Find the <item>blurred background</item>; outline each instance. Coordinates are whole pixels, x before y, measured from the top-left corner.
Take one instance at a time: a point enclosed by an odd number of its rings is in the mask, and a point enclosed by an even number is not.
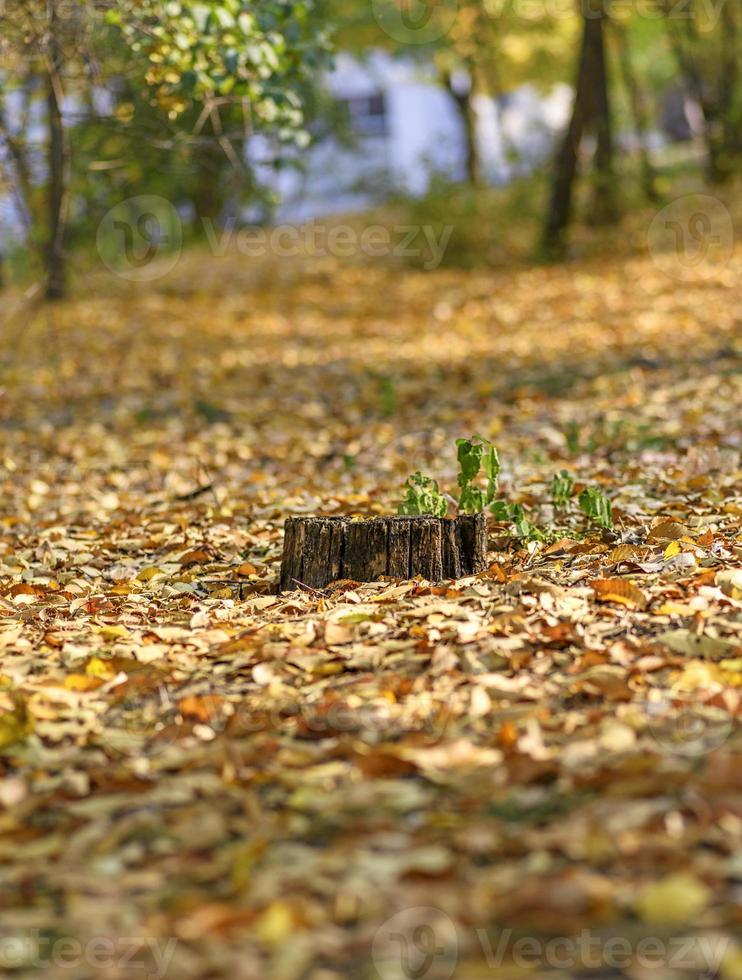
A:
[[[739,6],[728,0],[342,0],[180,3],[5,0],[0,9],[0,258],[3,280],[57,299],[99,264],[143,268],[155,257],[200,241],[218,256],[239,229],[292,226],[294,237],[256,239],[242,250],[249,255],[293,247],[323,255],[329,245],[318,232],[296,234],[298,227],[322,220],[325,237],[335,215],[361,215],[378,230],[363,242],[359,228],[329,248],[421,266],[482,266],[565,257],[586,250],[646,243],[647,213],[681,194],[709,190],[722,207],[722,236],[727,235],[742,147],[741,25]],[[704,207],[694,223],[661,229],[672,247],[688,249],[713,245],[719,213]],[[412,248],[395,228],[430,228]]]
[[[740,979],[742,600],[741,259],[742,13],[736,0],[0,0],[0,969],[15,977],[118,980],[131,973],[184,980],[479,980]],[[286,518],[293,515],[388,516],[396,511],[416,470],[448,492],[460,490],[457,438],[495,442],[502,462],[489,570],[459,583],[354,583],[276,594]],[[538,955],[509,963],[522,937]],[[615,939],[630,953],[616,966]]]

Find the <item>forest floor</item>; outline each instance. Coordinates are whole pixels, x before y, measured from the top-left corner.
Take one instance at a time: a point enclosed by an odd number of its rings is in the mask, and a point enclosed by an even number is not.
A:
[[[7,319],[0,362],[0,971],[19,976],[265,980],[598,978],[742,978],[741,908],[742,450],[742,248],[726,261],[675,278],[649,254],[496,272],[441,270],[427,274],[370,262],[213,260],[189,253],[172,274],[146,287],[101,280],[74,301]],[[474,433],[493,439],[503,460],[502,495],[522,504],[548,537],[528,545],[493,524],[489,570],[462,582],[356,584],[276,595],[283,522],[289,514],[393,514],[406,476],[419,467],[451,488],[456,479],[455,438]],[[590,529],[575,503],[554,511],[548,485],[562,468],[611,498],[614,530]]]

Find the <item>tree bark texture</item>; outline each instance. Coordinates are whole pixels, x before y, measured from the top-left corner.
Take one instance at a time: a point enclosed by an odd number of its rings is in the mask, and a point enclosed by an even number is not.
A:
[[[343,579],[364,582],[376,581],[385,578],[405,580],[419,576],[429,581],[455,579],[482,571],[487,567],[487,520],[485,515],[462,515],[455,519],[431,517],[395,517],[356,521],[346,518],[289,518],[286,523],[280,585],[281,591],[289,591],[301,585],[316,589],[322,589],[331,582]]]

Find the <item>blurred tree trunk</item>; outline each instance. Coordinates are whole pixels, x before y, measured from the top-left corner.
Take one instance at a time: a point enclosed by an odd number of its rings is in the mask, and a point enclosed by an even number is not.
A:
[[[451,72],[444,72],[443,77],[444,83],[450,95],[456,103],[464,129],[466,152],[465,166],[467,181],[474,186],[481,186],[484,182],[483,171],[478,141],[478,120],[474,100],[475,91],[473,77],[473,72],[470,68],[471,84],[467,90],[460,90],[456,86]]]
[[[706,154],[706,175],[711,183],[724,183],[732,176],[736,168],[736,158],[742,151],[742,101],[738,90],[740,77],[738,26],[733,4],[726,0],[721,5],[718,71],[712,79],[708,67],[702,68],[697,52],[708,42],[692,16],[681,21],[666,12],[669,39],[678,66],[688,91],[700,107],[703,115],[703,136]]]
[[[203,136],[193,150],[193,163],[195,171],[192,195],[192,200],[197,222],[210,221],[213,225],[219,222],[225,203],[223,174],[225,162],[224,154],[215,137],[207,138]]]
[[[591,223],[598,225],[608,225],[616,220],[618,213],[615,191],[615,147],[609,88],[606,41],[604,25],[606,18],[601,7],[595,14],[595,27],[590,36],[594,50],[592,57],[594,68],[594,81],[591,125],[596,135],[596,148],[593,163],[593,199],[590,217]]]
[[[656,183],[657,175],[649,155],[648,140],[649,124],[643,95],[634,70],[629,45],[624,28],[615,22],[612,22],[618,55],[619,65],[631,112],[638,144],[641,184],[645,197],[653,203],[659,199]]]
[[[723,166],[727,175],[731,175],[738,168],[736,159],[742,152],[742,94],[739,89],[742,82],[740,70],[740,38],[736,13],[731,3],[727,2],[722,5],[721,16],[722,42],[722,61],[719,87],[720,101],[720,113],[722,122]]]
[[[572,217],[575,180],[578,172],[580,148],[587,126],[595,116],[595,97],[597,80],[601,70],[599,53],[604,44],[602,0],[595,0],[595,6],[584,13],[583,29],[572,112],[567,131],[559,147],[554,161],[550,199],[542,239],[542,249],[547,258],[557,258],[564,254],[566,245],[565,236]],[[607,166],[610,154],[605,142],[608,131],[604,128],[601,156],[602,166]]]
[[[48,175],[48,229],[46,258],[47,264],[46,299],[53,301],[64,297],[66,286],[66,257],[65,250],[69,163],[69,146],[62,113],[63,91],[61,78],[62,54],[58,36],[58,13],[56,4],[52,2],[50,6],[49,31],[49,45],[46,76],[48,143],[47,153]]]

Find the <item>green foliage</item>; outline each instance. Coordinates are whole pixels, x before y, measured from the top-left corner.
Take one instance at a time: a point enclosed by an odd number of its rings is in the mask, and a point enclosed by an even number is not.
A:
[[[497,451],[490,441],[480,436],[475,435],[468,439],[458,439],[456,443],[459,469],[458,485],[460,489],[459,508],[462,513],[469,514],[481,513],[494,502],[498,489],[498,479],[501,467]],[[487,481],[486,488],[477,487],[474,482],[482,471]]]
[[[521,504],[499,500],[492,503],[491,510],[496,520],[503,523],[508,522],[512,524],[515,535],[523,542],[540,541],[545,539],[544,533],[526,517],[524,509]]]
[[[379,400],[379,407],[382,417],[387,418],[392,416],[396,413],[398,406],[398,397],[396,385],[394,379],[388,376],[381,376],[379,380],[378,396]]]
[[[553,503],[556,508],[563,508],[567,506],[571,497],[574,486],[574,480],[566,470],[561,470],[560,473],[554,475],[551,482],[551,494]]]
[[[489,509],[496,521],[512,525],[514,535],[523,543],[550,541],[558,532],[557,528],[542,529],[527,517],[522,504],[496,498],[501,464],[496,448],[491,442],[482,436],[475,435],[467,439],[461,438],[456,441],[459,470],[458,485],[459,489],[458,510],[464,514],[477,514]],[[406,496],[397,509],[400,515],[417,516],[427,514],[442,517],[448,513],[448,504],[436,481],[423,475],[418,471],[405,482]],[[579,495],[579,507],[592,523],[604,529],[612,529],[612,514],[610,502],[598,486],[588,486]],[[565,469],[552,477],[550,488],[555,508],[567,509],[574,489],[574,479]],[[487,486],[478,486],[475,482],[484,475]]]
[[[592,486],[584,488],[579,497],[579,504],[580,508],[590,521],[605,529],[612,529],[612,513],[611,504],[599,487]]]
[[[439,517],[445,517],[448,511],[448,502],[440,492],[438,484],[435,480],[424,476],[418,471],[406,480],[406,496],[398,508],[398,514],[406,516],[414,516],[431,515]]]
[[[146,79],[156,101],[166,108],[171,118],[177,118],[191,103],[213,104],[215,100],[235,100],[249,107],[249,125],[258,123],[284,136],[299,131],[303,121],[302,89],[311,73],[320,67],[329,48],[328,36],[311,16],[313,0],[263,0],[247,3],[237,0],[201,0],[197,2],[149,0],[119,0],[109,14],[109,21],[119,27],[132,50],[149,62]]]

